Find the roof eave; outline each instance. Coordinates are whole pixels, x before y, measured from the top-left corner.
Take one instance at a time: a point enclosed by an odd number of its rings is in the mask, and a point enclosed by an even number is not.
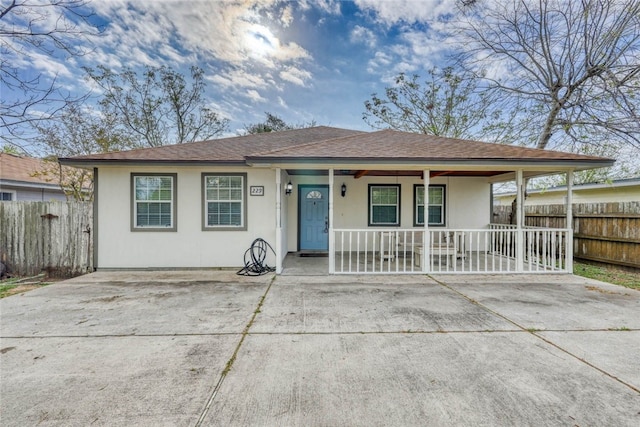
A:
[[[245,160],[228,161],[203,160],[187,159],[181,160],[172,159],[168,160],[152,159],[89,159],[63,158],[58,159],[61,165],[82,168],[91,168],[103,166],[116,166],[120,165],[133,166],[180,166],[203,165],[228,166],[246,166]]]
[[[615,159],[524,159],[462,159],[440,158],[380,158],[346,157],[342,158],[326,157],[304,157],[306,158],[247,156],[247,164],[251,166],[257,164],[275,164],[292,165],[296,164],[307,165],[311,164],[324,165],[364,164],[371,165],[419,165],[427,167],[431,165],[444,165],[451,166],[455,165],[464,167],[473,166],[507,166],[513,170],[515,165],[517,168],[556,167],[579,170],[613,166]]]

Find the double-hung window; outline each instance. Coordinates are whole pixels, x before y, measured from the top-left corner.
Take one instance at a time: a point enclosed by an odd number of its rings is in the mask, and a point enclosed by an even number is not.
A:
[[[428,219],[428,225],[439,226],[445,226],[445,185],[430,185],[428,191],[428,207],[427,211]],[[424,187],[423,185],[414,185],[414,226],[424,225],[425,206]]]
[[[137,231],[176,231],[176,204],[177,174],[143,174],[134,173],[131,175],[132,189],[132,230]]]
[[[400,226],[400,185],[396,184],[388,185],[369,184],[369,226]]]
[[[231,230],[246,230],[246,188],[247,174],[208,174],[206,173],[202,175],[203,179],[203,230],[218,230],[222,229]]]

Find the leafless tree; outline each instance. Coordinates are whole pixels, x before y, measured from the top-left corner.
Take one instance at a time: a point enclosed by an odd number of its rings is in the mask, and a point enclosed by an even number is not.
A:
[[[57,158],[113,151],[129,148],[132,144],[129,134],[117,125],[115,117],[94,109],[91,104],[82,104],[72,103],[60,111],[56,119],[35,123],[41,152],[46,154],[43,168],[37,174],[61,186],[68,198],[79,200],[90,200],[92,196],[93,176],[92,171],[84,169],[60,166]]]
[[[133,69],[126,68],[118,74],[105,67],[100,67],[96,70],[86,69],[89,79],[99,86],[104,93],[99,102],[104,114],[110,115],[116,118],[117,124],[131,134],[136,146],[142,147],[147,146],[151,147],[213,138],[227,129],[228,121],[207,105],[203,96],[205,85],[203,70],[197,67],[191,67],[191,85],[187,84],[183,75],[166,67],[154,67],[146,66],[139,76]]]
[[[316,126],[315,120],[306,123],[296,124],[291,124],[287,123],[280,117],[274,114],[265,111],[265,121],[263,122],[245,125],[243,131],[239,132],[240,135],[264,133],[283,131],[287,130],[307,128]]]
[[[513,135],[513,132],[506,132],[509,121],[503,119],[501,111],[493,108],[495,101],[490,94],[479,87],[480,80],[471,74],[457,73],[451,66],[443,69],[430,69],[428,79],[421,83],[418,75],[408,76],[401,72],[395,79],[394,85],[386,88],[384,96],[379,96],[375,93],[365,103],[364,121],[375,128],[389,128],[411,132],[458,138],[499,140],[506,143],[505,135]]]
[[[507,108],[526,108],[530,141],[541,149],[566,145],[625,143],[640,148],[640,96],[640,1],[596,0],[506,0],[484,1],[461,1],[465,17],[458,29],[466,34],[464,60],[473,70],[482,70],[490,81],[493,88],[501,92]]]
[[[56,76],[47,76],[33,69],[36,55],[51,59],[55,57],[64,60],[71,57],[84,55],[91,50],[91,37],[100,34],[101,30],[90,21],[93,16],[89,0],[2,0],[0,7],[0,87],[2,94],[0,101],[0,138],[5,142],[15,143],[23,134],[24,126],[51,118],[70,102],[81,100],[84,97],[73,97],[61,89]]]

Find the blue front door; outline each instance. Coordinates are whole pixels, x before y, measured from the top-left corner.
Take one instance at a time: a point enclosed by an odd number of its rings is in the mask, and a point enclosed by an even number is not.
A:
[[[322,185],[299,185],[299,250],[328,251],[328,231],[329,223],[328,186]]]

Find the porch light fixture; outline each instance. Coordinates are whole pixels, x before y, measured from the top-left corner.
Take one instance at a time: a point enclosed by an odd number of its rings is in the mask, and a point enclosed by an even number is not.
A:
[[[347,189],[346,185],[344,182],[341,187],[341,196],[344,197],[345,197]]]
[[[293,185],[291,181],[290,181],[286,184],[285,189],[285,193],[286,195],[290,195],[292,193]]]

